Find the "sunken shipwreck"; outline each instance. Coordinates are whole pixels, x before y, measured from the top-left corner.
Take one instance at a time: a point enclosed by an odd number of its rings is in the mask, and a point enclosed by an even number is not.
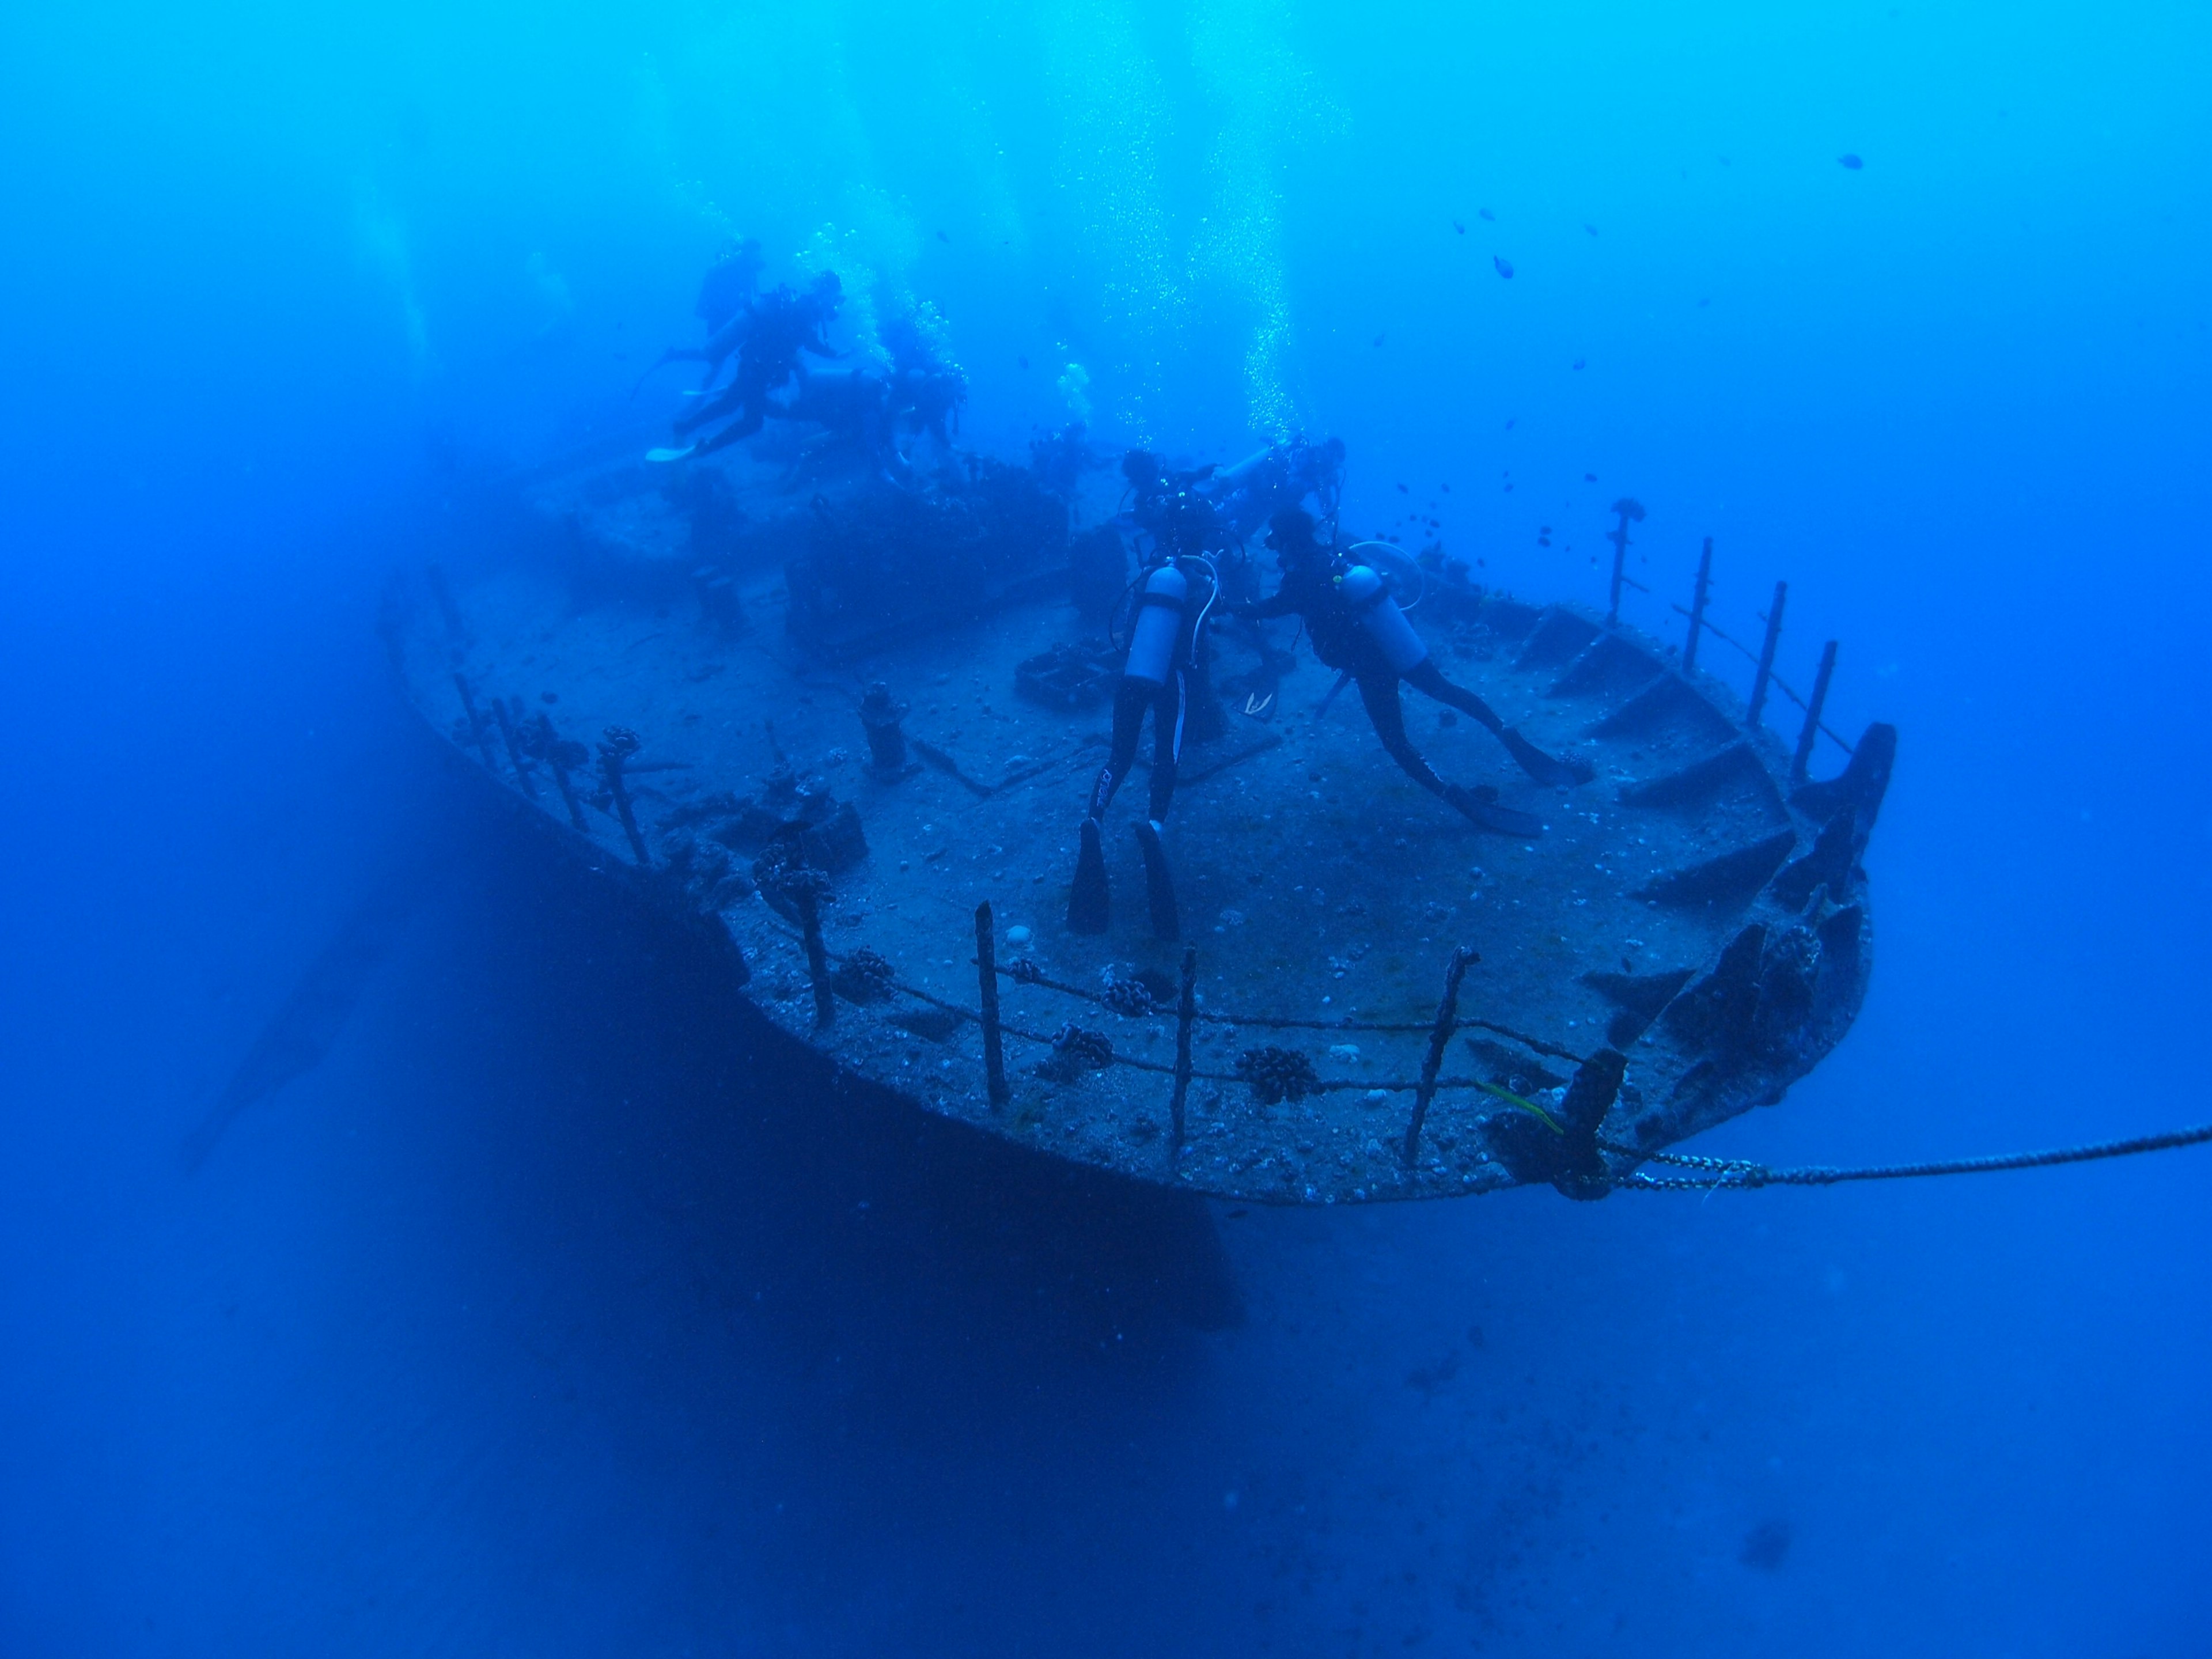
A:
[[[965,383],[915,344],[880,362],[810,367],[690,398],[680,447],[652,451],[629,435],[478,483],[467,543],[393,575],[381,625],[403,692],[459,764],[571,854],[577,880],[617,882],[711,943],[710,960],[787,1036],[928,1111],[1054,1156],[1170,1188],[1272,1203],[1344,1203],[1461,1194],[1538,1181],[1598,1197],[1655,1153],[1787,1091],[1850,1028],[1868,986],[1874,932],[1863,856],[1888,781],[1896,732],[1876,724],[1847,742],[1821,720],[1835,647],[1802,696],[1772,672],[1786,594],[1738,641],[1707,615],[1705,563],[1668,643],[1620,620],[1624,560],[1642,508],[1615,504],[1609,609],[1489,590],[1440,550],[1355,537],[1341,521],[1342,445],[1291,441],[1221,466],[1099,452],[1073,426],[1012,460],[964,451],[951,433]],[[1741,652],[1747,697],[1710,670],[1717,649]]]

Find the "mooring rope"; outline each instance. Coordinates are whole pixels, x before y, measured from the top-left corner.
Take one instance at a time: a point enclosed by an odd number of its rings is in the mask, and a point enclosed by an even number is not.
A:
[[[2212,1143],[2212,1123],[2124,1139],[2025,1152],[1922,1163],[1845,1168],[1820,1166],[1775,1169],[1749,1160],[1715,1158],[1668,1152],[1647,1152],[1607,1145],[1608,1152],[1698,1171],[1688,1176],[1650,1176],[1638,1172],[1616,1184],[1622,1189],[1696,1191],[1759,1188],[1771,1185],[1826,1186],[1853,1182],[1902,1179],[1995,1172],[2088,1162]]]

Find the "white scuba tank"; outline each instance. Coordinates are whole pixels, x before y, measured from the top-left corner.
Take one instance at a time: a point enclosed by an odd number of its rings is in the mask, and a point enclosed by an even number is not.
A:
[[[1428,657],[1427,649],[1376,571],[1365,565],[1352,565],[1339,580],[1339,592],[1395,672],[1403,675]]]
[[[1164,684],[1170,677],[1189,590],[1188,580],[1171,563],[1163,565],[1146,578],[1139,595],[1124,675]]]

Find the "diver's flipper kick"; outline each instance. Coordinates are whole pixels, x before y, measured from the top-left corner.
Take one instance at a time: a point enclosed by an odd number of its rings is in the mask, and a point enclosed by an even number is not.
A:
[[[1107,931],[1109,919],[1109,887],[1103,857],[1102,832],[1098,818],[1086,816],[1081,823],[1079,858],[1066,921],[1071,932],[1095,935]]]
[[[1542,823],[1535,816],[1497,805],[1496,791],[1448,784],[1409,743],[1398,691],[1401,682],[1468,715],[1498,738],[1523,771],[1540,783],[1557,787],[1587,782],[1595,774],[1586,763],[1549,755],[1509,726],[1474,693],[1446,679],[1378,574],[1370,567],[1340,558],[1318,539],[1313,517],[1293,506],[1274,514],[1267,542],[1278,553],[1283,570],[1282,584],[1274,598],[1240,611],[1253,619],[1297,613],[1302,618],[1317,659],[1340,672],[1330,700],[1346,681],[1355,684],[1382,746],[1410,776],[1481,828],[1518,836],[1540,834]]]
[[[1134,831],[1142,854],[1146,871],[1150,920],[1155,937],[1166,942],[1180,939],[1179,905],[1158,824],[1140,821]]]
[[[1545,828],[1540,817],[1498,804],[1497,789],[1486,785],[1469,788],[1454,784],[1446,786],[1444,799],[1479,828],[1501,835],[1526,839],[1540,835]]]

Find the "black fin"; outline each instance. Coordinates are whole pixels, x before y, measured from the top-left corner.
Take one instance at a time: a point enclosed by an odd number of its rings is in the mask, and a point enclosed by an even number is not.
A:
[[[1066,921],[1070,932],[1090,934],[1105,933],[1109,925],[1109,890],[1099,823],[1087,816],[1081,823],[1079,860],[1069,901]]]
[[[1449,785],[1446,793],[1446,801],[1480,829],[1500,835],[1525,839],[1539,836],[1545,830],[1541,819],[1535,815],[1498,804],[1493,791],[1474,792],[1458,785]]]
[[[1516,763],[1529,777],[1547,785],[1564,787],[1589,782],[1595,774],[1588,763],[1556,757],[1542,751],[1512,726],[1502,728],[1498,734]]]
[[[1157,829],[1148,822],[1140,822],[1134,829],[1144,857],[1151,921],[1156,938],[1173,941],[1180,938],[1179,909],[1172,877]]]

